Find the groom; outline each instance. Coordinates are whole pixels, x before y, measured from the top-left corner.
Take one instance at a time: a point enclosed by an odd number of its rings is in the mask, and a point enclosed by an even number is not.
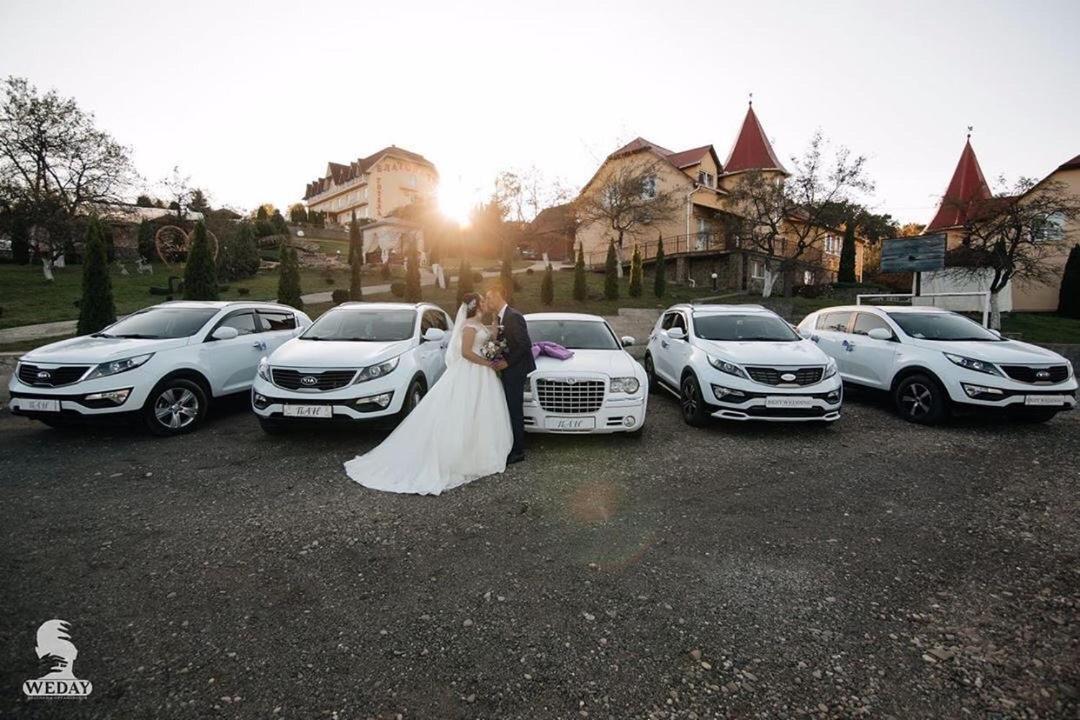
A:
[[[499,330],[497,339],[506,341],[507,350],[503,358],[492,364],[500,373],[509,412],[513,436],[513,445],[506,463],[511,464],[524,460],[524,430],[523,397],[528,375],[536,369],[532,351],[532,344],[524,317],[520,312],[508,306],[503,289],[498,285],[494,285],[486,292],[486,302],[495,314]]]

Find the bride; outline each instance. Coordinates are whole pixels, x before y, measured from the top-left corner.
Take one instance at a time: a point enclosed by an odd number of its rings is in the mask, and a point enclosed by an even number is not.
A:
[[[479,316],[484,308],[480,294],[470,293],[465,295],[456,317],[446,353],[446,371],[404,421],[374,450],[345,463],[345,469],[351,479],[369,488],[392,492],[436,495],[484,476],[503,472],[513,441],[504,390],[491,363],[479,350],[491,337],[491,331],[480,322]]]

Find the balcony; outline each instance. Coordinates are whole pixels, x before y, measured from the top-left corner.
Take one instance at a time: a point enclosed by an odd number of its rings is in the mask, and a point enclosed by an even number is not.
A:
[[[737,239],[729,237],[723,233],[702,231],[694,233],[670,236],[663,238],[665,260],[680,256],[716,254],[730,252],[739,248]],[[647,263],[655,258],[658,245],[658,240],[634,241],[628,239],[624,241],[623,262],[629,262],[632,256],[634,246],[638,245],[643,261]],[[607,251],[585,253],[585,261],[587,266],[592,269],[603,267],[606,262]]]

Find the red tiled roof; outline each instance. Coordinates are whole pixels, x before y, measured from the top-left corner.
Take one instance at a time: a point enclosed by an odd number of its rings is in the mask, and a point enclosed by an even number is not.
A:
[[[1080,155],[1077,155],[1070,160],[1064,163],[1056,169],[1063,171],[1068,170],[1080,169]]]
[[[786,171],[776,156],[751,105],[748,110],[742,126],[736,141],[725,164],[725,172],[731,173],[754,169],[761,170],[778,170],[782,172]]]
[[[307,184],[304,197],[305,200],[326,190],[335,184],[343,184],[364,174],[384,155],[391,153],[435,169],[434,165],[422,155],[393,146],[388,146],[368,156],[347,164],[329,162],[325,176]]]
[[[673,153],[668,156],[668,159],[672,164],[681,169],[697,164],[707,155],[712,151],[712,145],[706,145],[700,147]]]
[[[641,137],[637,137],[622,147],[616,150],[608,156],[609,159],[625,155],[644,150],[650,150],[666,157],[672,155],[672,151],[655,144]]]
[[[961,226],[969,219],[969,214],[974,205],[990,199],[992,195],[969,139],[965,145],[956,168],[936,214],[924,230],[924,234],[946,228]]]

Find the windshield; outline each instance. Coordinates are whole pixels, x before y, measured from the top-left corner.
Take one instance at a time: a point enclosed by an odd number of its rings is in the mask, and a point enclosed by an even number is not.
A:
[[[889,317],[908,335],[917,339],[936,341],[1000,341],[999,337],[972,320],[961,315],[953,313],[898,313],[889,313]]]
[[[695,315],[693,319],[694,327],[697,336],[707,340],[722,341],[751,341],[794,342],[802,339],[784,320],[774,316],[761,314],[716,314],[714,315]]]
[[[617,350],[621,347],[606,323],[597,321],[561,320],[531,320],[527,322],[529,335],[533,342],[552,342],[569,349],[594,350]]]
[[[220,311],[216,308],[185,308],[163,307],[154,308],[128,316],[97,334],[96,337],[114,337],[148,339],[157,339],[189,337],[197,332],[213,317]]]
[[[326,312],[300,337],[307,340],[378,342],[390,342],[410,339],[413,335],[417,313],[413,310],[359,310],[350,309]]]

